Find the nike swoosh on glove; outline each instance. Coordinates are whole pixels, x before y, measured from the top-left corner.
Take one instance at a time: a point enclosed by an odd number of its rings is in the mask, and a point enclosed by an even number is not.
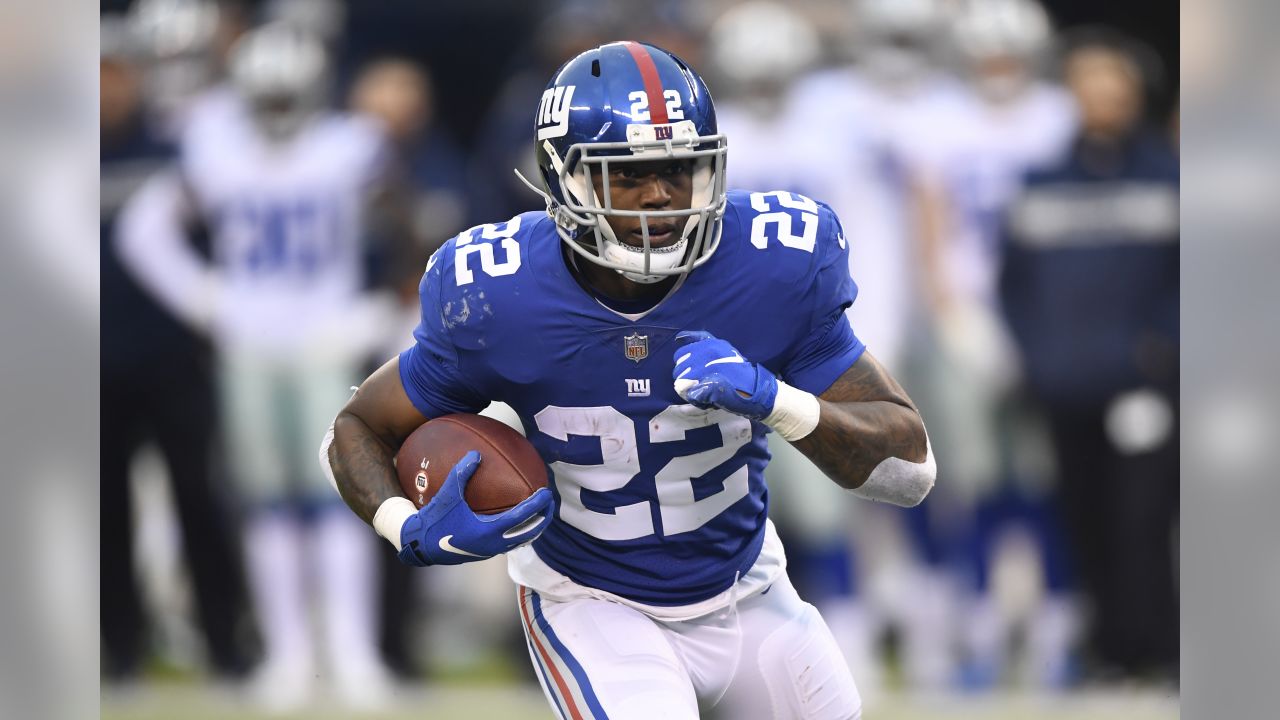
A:
[[[466,503],[463,496],[467,484],[481,461],[480,453],[471,450],[452,468],[440,490],[427,505],[405,521],[401,529],[401,549],[398,556],[402,563],[413,566],[452,565],[486,559],[509,551],[538,537],[551,521],[553,510],[553,497],[549,489],[541,488],[519,504],[499,514],[483,515],[475,513]]]
[[[674,385],[676,392],[689,403],[701,408],[721,408],[752,419],[762,420],[772,413],[778,390],[778,382],[774,375],[761,365],[746,360],[731,344],[704,331],[683,331],[675,337],[681,344],[675,352]]]

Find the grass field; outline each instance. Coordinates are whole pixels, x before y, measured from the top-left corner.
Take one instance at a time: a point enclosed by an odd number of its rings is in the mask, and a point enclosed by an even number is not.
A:
[[[103,690],[101,720],[299,720],[336,720],[355,717],[373,720],[491,720],[548,720],[554,717],[537,687],[514,686],[420,687],[400,689],[385,710],[357,714],[322,700],[304,711],[289,715],[269,715],[253,710],[231,690],[183,682],[161,682],[125,689]],[[1039,696],[997,695],[942,697],[927,699],[886,696],[865,707],[865,720],[951,720],[956,719],[1011,720],[1172,720],[1179,717],[1177,694],[1135,690],[1091,691],[1053,697]]]

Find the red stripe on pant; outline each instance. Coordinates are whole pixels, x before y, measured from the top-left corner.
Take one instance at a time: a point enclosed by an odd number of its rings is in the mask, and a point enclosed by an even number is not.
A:
[[[565,681],[555,664],[548,651],[539,640],[532,617],[527,605],[530,591],[521,585],[518,589],[518,600],[521,614],[526,630],[529,635],[561,694],[573,720],[583,720],[583,716],[578,709],[573,696],[569,690]]]

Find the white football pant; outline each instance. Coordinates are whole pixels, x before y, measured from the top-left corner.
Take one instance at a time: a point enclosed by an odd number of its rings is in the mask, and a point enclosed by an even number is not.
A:
[[[848,668],[828,628],[815,608],[800,598],[784,574],[767,589],[710,614],[687,621],[663,622],[616,602],[591,598],[559,602],[548,600],[527,587],[517,586],[520,616],[536,672],[552,707],[562,720],[610,719],[615,720],[682,720],[698,718],[701,711],[713,710],[718,717],[751,720],[759,718],[831,720],[858,719],[861,715],[861,699]]]

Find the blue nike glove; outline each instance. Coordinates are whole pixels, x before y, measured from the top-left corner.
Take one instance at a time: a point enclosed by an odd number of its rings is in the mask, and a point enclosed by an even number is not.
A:
[[[673,375],[676,392],[689,403],[700,408],[721,408],[760,421],[769,416],[773,410],[778,390],[778,383],[774,375],[761,365],[747,361],[732,345],[703,331],[683,331],[675,337],[682,345],[674,352],[675,364]]]
[[[535,539],[543,532],[552,519],[553,497],[549,489],[541,488],[519,504],[500,514],[492,515],[476,514],[462,498],[467,484],[482,459],[477,451],[470,451],[450,471],[442,487],[429,503],[404,522],[400,530],[401,548],[398,557],[403,564],[415,566],[453,565],[485,559],[507,552]]]

